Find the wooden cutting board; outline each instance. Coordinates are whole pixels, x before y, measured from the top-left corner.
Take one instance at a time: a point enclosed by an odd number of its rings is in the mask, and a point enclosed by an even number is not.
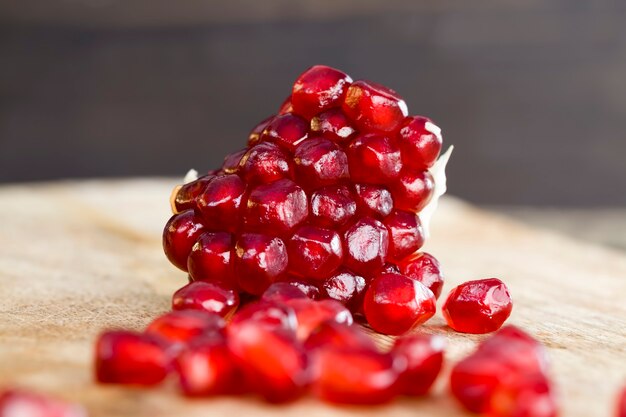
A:
[[[21,386],[80,402],[96,417],[133,416],[228,416],[251,415],[364,416],[382,413],[387,416],[466,416],[446,393],[444,376],[431,396],[423,399],[401,399],[385,407],[333,407],[308,398],[286,406],[270,406],[252,398],[241,399],[223,398],[189,401],[178,396],[174,384],[151,390],[98,386],[92,382],[91,359],[94,338],[101,329],[115,327],[141,329],[152,317],[167,310],[172,292],[185,283],[185,275],[168,264],[160,248],[161,229],[169,215],[168,199],[174,180],[130,180],[73,182],[38,185],[3,186],[0,190],[0,386]],[[501,277],[510,288],[515,304],[509,323],[520,325],[540,339],[548,348],[553,364],[552,372],[562,397],[563,416],[611,416],[618,390],[626,380],[626,255],[528,227],[474,208],[458,200],[446,198],[434,219],[433,236],[425,248],[441,260],[447,277],[445,292],[462,281],[491,276]],[[448,330],[439,314],[422,328],[424,332],[445,334],[449,342],[448,356],[451,363],[470,351],[484,337],[457,334]]]

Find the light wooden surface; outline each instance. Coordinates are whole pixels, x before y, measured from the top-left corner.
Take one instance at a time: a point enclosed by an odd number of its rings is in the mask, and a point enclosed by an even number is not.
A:
[[[94,385],[91,376],[91,355],[94,336],[103,328],[116,327],[141,328],[154,316],[168,309],[170,294],[185,282],[185,275],[169,266],[160,249],[160,233],[168,214],[168,198],[173,180],[131,180],[127,181],[62,183],[0,187],[0,386],[23,386],[83,403],[93,416],[231,416],[240,415],[347,416],[383,414],[389,416],[460,416],[465,415],[446,394],[444,377],[431,397],[417,400],[402,399],[382,408],[346,408],[329,406],[308,398],[286,406],[268,406],[254,399],[223,398],[189,401],[178,396],[173,384],[150,391]],[[626,257],[621,253],[575,241],[510,221],[450,198],[445,200],[434,219],[433,236],[426,249],[441,259],[447,275],[445,291],[464,280],[493,276],[501,277],[509,286],[516,304],[509,322],[520,325],[535,335],[548,347],[553,364],[553,374],[562,396],[563,416],[595,417],[611,415],[615,395],[626,379]],[[450,362],[469,352],[480,337],[455,334],[447,331],[439,314],[422,329],[448,336]]]

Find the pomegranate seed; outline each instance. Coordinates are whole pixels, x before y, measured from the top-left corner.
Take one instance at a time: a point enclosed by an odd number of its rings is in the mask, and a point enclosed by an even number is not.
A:
[[[235,269],[238,281],[238,287],[242,290],[253,295],[261,295],[273,282],[277,281],[286,270],[288,265],[288,258],[286,245],[280,238],[259,234],[246,233],[241,235],[236,244],[235,252],[236,256],[235,261]]]
[[[247,151],[247,149],[242,149],[226,156],[224,160],[223,164],[221,168],[221,171],[226,174],[233,174],[238,171],[240,162]]]
[[[364,216],[368,216],[376,218],[384,218],[390,214],[394,206],[392,197],[390,192],[384,187],[366,184],[355,184],[355,189],[357,198],[356,201],[359,212]]]
[[[399,374],[397,362],[389,354],[385,354],[372,350],[365,350],[360,347],[356,349],[343,348],[337,349],[321,349],[316,352],[315,361],[315,370],[317,378],[313,385],[313,389],[317,396],[324,400],[334,403],[355,404],[380,404],[392,400],[397,394],[396,382]]]
[[[390,238],[389,257],[395,260],[399,260],[416,251],[424,244],[425,238],[422,226],[418,216],[413,213],[399,210],[395,210],[383,221],[389,230]]]
[[[212,282],[232,287],[234,283],[233,252],[234,242],[231,234],[222,232],[206,232],[200,236],[193,246],[189,256],[187,265],[190,276],[194,280]]]
[[[308,188],[315,188],[333,184],[341,180],[349,178],[348,165],[347,156],[339,146],[330,140],[322,138],[310,138],[297,146],[295,150],[294,157],[296,174],[299,182]]]
[[[404,164],[409,167],[416,170],[425,170],[431,167],[438,157],[442,147],[442,142],[441,131],[430,119],[420,116],[412,116],[405,119],[399,131],[399,145],[402,151],[402,155]]]
[[[293,112],[293,108],[291,100],[291,95],[290,95],[282,102],[278,112],[279,116],[287,113],[291,113]]]
[[[81,406],[69,403],[42,395],[24,391],[14,390],[6,390],[0,393],[0,417],[87,417],[87,413]]]
[[[347,306],[350,310],[355,311],[359,308],[366,285],[365,278],[354,273],[347,269],[343,269],[324,281],[323,287],[325,294],[328,298],[336,300]]]
[[[399,262],[400,272],[405,275],[422,283],[432,291],[436,298],[439,298],[442,290],[444,281],[439,262],[431,255],[425,252],[411,255]]]
[[[187,271],[187,260],[194,244],[199,237],[206,229],[200,219],[193,210],[187,210],[171,217],[164,228],[163,237],[163,248],[166,255],[171,263],[183,271]]]
[[[391,263],[387,263],[378,271],[377,271],[376,275],[384,273],[392,273],[399,274],[401,273],[397,265]]]
[[[355,82],[349,87],[344,100],[342,108],[345,114],[353,121],[359,130],[375,130],[389,132],[394,131],[408,114],[408,110],[406,104],[398,94],[394,91],[381,85],[367,81],[360,80]]]
[[[211,180],[204,191],[200,196],[198,200],[198,206],[205,222],[208,227],[223,231],[235,232],[238,228],[240,216],[240,211],[246,186],[239,176],[234,174],[217,176]]]
[[[545,375],[539,373],[527,375],[503,383],[497,386],[491,396],[484,415],[488,417],[556,417],[558,413],[555,396],[551,389],[550,384]]]
[[[300,277],[292,276],[288,276],[281,282],[287,283],[297,288],[301,291],[310,299],[316,300],[321,297],[320,290],[314,283],[309,282],[305,280]]]
[[[335,108],[321,113],[311,119],[311,131],[319,134],[328,139],[338,142],[343,142],[352,137],[356,132],[348,118],[345,115],[340,109]]]
[[[274,143],[266,142],[262,142],[250,148],[245,154],[241,160],[240,165],[240,172],[244,179],[249,183],[267,183],[284,178],[291,178],[292,174],[292,168],[290,162],[290,157],[284,150]]]
[[[361,326],[356,326],[348,325],[332,321],[328,321],[321,324],[311,332],[304,345],[308,351],[312,352],[318,349],[325,349],[330,348],[354,350],[376,351],[377,347],[372,337],[371,337],[364,332]]]
[[[246,226],[251,230],[262,232],[272,232],[282,234],[287,234],[306,219],[308,215],[308,208],[307,195],[297,184],[290,180],[284,179],[265,185],[260,185],[251,191],[248,201],[245,217]]]
[[[262,133],[272,120],[276,116],[272,115],[259,123],[253,128],[249,135],[248,140],[248,146],[253,146],[257,144],[260,140]]]
[[[194,397],[237,393],[240,389],[242,376],[239,369],[235,363],[224,339],[220,340],[202,341],[195,342],[184,349],[177,357],[174,365],[178,376],[181,389],[186,396]]]
[[[111,331],[100,334],[96,344],[95,359],[97,381],[101,383],[110,383],[140,385],[148,386],[158,384],[164,380],[167,375],[171,361],[167,342],[155,335],[143,334],[127,331]]]
[[[307,138],[308,134],[309,125],[308,121],[292,113],[287,113],[276,116],[268,125],[261,135],[261,141],[273,142],[289,151],[293,152],[296,146]]]
[[[346,149],[349,164],[350,176],[353,181],[374,184],[388,184],[399,178],[402,167],[402,163],[400,150],[390,138],[376,133],[366,133],[358,136],[352,140]]]
[[[291,97],[294,111],[309,119],[321,111],[340,105],[347,89],[352,80],[348,75],[336,69],[321,65],[317,65],[310,68],[300,75],[294,84]]]
[[[239,304],[239,298],[237,292],[218,285],[218,284],[201,281],[194,281],[181,288],[174,293],[172,301],[172,310],[199,310],[214,313],[222,317],[227,317],[233,313],[237,308]]]
[[[301,289],[294,285],[288,282],[277,282],[270,285],[261,296],[261,300],[271,302],[284,303],[287,301],[294,299],[309,299],[307,295]]]
[[[350,191],[347,186],[331,186],[321,188],[312,193],[311,198],[311,214],[312,220],[322,226],[331,227],[339,227],[344,225],[354,216],[357,206],[355,201]]]
[[[185,343],[197,338],[209,335],[219,338],[223,333],[225,326],[224,319],[219,315],[202,311],[190,310],[184,310],[180,311],[173,311],[160,316],[153,320],[146,329],[146,334],[153,334],[159,336],[168,341],[174,343]]]
[[[340,303],[334,300],[327,300],[315,301],[308,299],[292,299],[285,303],[294,310],[296,315],[298,326],[296,330],[297,339],[302,341],[306,340],[313,330],[323,323],[330,321],[343,324],[351,325],[354,322],[350,311]]]
[[[388,229],[380,222],[371,218],[365,217],[359,220],[344,232],[344,264],[357,273],[367,275],[371,271],[380,269],[384,264],[388,255],[389,239]]]
[[[307,355],[304,349],[290,334],[260,326],[253,322],[243,322],[237,328],[237,332],[229,332],[228,345],[233,356],[245,374],[245,378],[253,389],[270,402],[284,402],[293,400],[302,395],[310,380],[310,372]]]
[[[323,280],[331,275],[341,266],[343,258],[343,252],[341,239],[338,233],[332,230],[322,228],[314,226],[301,226],[294,234],[288,243],[289,266],[291,273],[299,275],[309,279]]]
[[[617,408],[616,416],[619,417],[626,417],[626,387],[624,387],[619,394]]]
[[[500,328],[511,313],[512,303],[507,287],[503,282],[495,278],[490,278],[466,282],[454,288],[450,293],[443,306],[443,314],[449,326],[458,332],[479,334],[492,332]]]
[[[404,169],[398,181],[391,184],[391,190],[396,208],[411,212],[419,212],[429,203],[432,197],[434,189],[434,181],[431,174],[427,171],[416,172]]]
[[[426,394],[434,383],[442,368],[444,357],[445,340],[442,336],[428,335],[412,335],[400,338],[396,340],[391,351],[392,355],[404,358],[406,362],[406,368],[400,375],[398,381],[398,388],[401,394],[419,396]]]
[[[180,213],[186,210],[197,208],[197,200],[199,196],[204,190],[209,182],[215,176],[211,175],[207,175],[198,178],[197,180],[185,184],[178,188],[174,198],[173,209],[174,214]]]
[[[450,375],[450,384],[451,392],[466,409],[473,412],[485,412],[495,390],[505,382],[518,380],[527,375],[532,375],[545,372],[546,366],[545,352],[538,342],[522,331],[512,326],[508,326],[499,331],[481,344],[476,351],[455,365]]]
[[[368,322],[373,329],[381,333],[393,335],[400,335],[425,322],[435,314],[436,300],[431,291],[422,284],[403,275],[391,273],[383,273],[374,278],[370,283],[365,295],[363,309]]]
[[[298,325],[296,315],[293,309],[283,304],[277,302],[264,300],[256,302],[250,303],[238,311],[234,316],[227,330],[229,334],[235,332],[239,332],[239,327],[245,323],[252,322],[259,326],[265,327],[271,330],[276,329],[283,331],[290,332],[295,335],[295,331]]]

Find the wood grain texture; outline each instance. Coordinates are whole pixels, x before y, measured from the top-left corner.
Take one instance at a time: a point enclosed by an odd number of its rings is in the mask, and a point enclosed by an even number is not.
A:
[[[151,391],[94,385],[91,375],[91,356],[94,337],[102,328],[123,327],[141,329],[153,316],[167,310],[170,295],[186,278],[167,263],[160,249],[160,231],[168,215],[168,197],[173,180],[131,180],[112,182],[76,182],[0,187],[0,386],[24,386],[86,404],[91,416],[218,416],[223,415],[364,416],[382,413],[389,416],[460,416],[465,415],[446,394],[444,377],[431,397],[417,400],[402,399],[382,408],[332,407],[308,398],[286,406],[268,406],[256,400],[224,398],[190,401],[178,397],[173,384]],[[553,374],[561,394],[565,416],[609,416],[616,393],[626,375],[626,257],[620,253],[570,240],[554,234],[534,229],[476,209],[456,199],[447,198],[434,220],[433,237],[426,248],[441,259],[447,276],[446,291],[464,280],[497,275],[507,282],[516,302],[510,322],[525,327],[547,346],[553,363]],[[449,357],[451,362],[470,351],[481,337],[448,333],[439,314],[421,330],[445,335],[449,340]]]

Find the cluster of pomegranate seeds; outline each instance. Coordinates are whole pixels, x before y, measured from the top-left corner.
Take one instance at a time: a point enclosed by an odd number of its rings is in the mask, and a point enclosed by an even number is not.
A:
[[[6,390],[0,392],[0,417],[87,417],[87,412],[80,406],[39,394],[22,390]]]
[[[277,115],[265,119],[251,131],[245,148],[226,157],[221,168],[177,188],[172,197],[173,216],[166,225],[163,236],[165,254],[175,266],[189,273],[191,280],[219,285],[224,289],[259,297],[273,282],[289,282],[305,288],[317,297],[335,299],[353,312],[362,312],[364,296],[371,283],[384,272],[392,272],[421,283],[411,300],[402,298],[405,308],[396,309],[395,315],[414,307],[420,310],[419,317],[402,317],[404,332],[429,318],[434,298],[441,292],[442,277],[436,259],[419,252],[425,241],[425,233],[418,214],[432,199],[435,184],[430,170],[440,153],[442,145],[441,131],[430,119],[420,116],[409,116],[405,102],[395,91],[368,81],[356,81],[341,71],[325,66],[314,66],[299,76]],[[181,296],[180,302],[201,305],[187,296]],[[424,256],[431,262],[414,261]],[[393,329],[394,334],[402,333],[401,329]],[[383,333],[386,327],[375,326]]]
[[[493,417],[513,417],[518,416],[541,417],[554,417],[558,414],[555,396],[547,376],[547,361],[545,352],[540,343],[521,330],[513,326],[506,326],[480,344],[475,352],[455,365],[450,376],[451,392],[467,410]]]

